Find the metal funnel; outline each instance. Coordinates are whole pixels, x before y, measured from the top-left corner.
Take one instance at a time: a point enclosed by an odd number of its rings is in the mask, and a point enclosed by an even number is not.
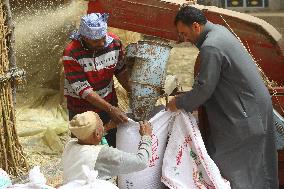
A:
[[[142,120],[149,119],[150,114],[154,107],[158,98],[162,95],[162,91],[166,77],[166,68],[168,61],[170,53],[172,47],[168,45],[162,44],[157,42],[147,41],[140,41],[137,43],[133,43],[127,46],[126,51],[126,58],[128,59],[127,64],[130,70],[130,84],[131,88],[130,105],[135,120]]]

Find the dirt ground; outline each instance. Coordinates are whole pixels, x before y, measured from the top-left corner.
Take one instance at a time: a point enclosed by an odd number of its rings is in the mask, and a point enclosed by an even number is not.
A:
[[[193,83],[194,77],[193,75],[194,71],[194,66],[196,58],[198,54],[198,49],[194,47],[190,44],[187,44],[182,47],[174,47],[171,52],[171,55],[169,61],[167,73],[170,74],[176,75],[181,85],[183,90],[189,90],[191,87]]]

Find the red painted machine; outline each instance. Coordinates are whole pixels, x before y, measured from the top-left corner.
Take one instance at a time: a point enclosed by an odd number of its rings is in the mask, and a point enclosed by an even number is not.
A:
[[[273,95],[274,104],[279,113],[284,116],[284,111],[280,105],[284,106],[284,39],[281,40],[281,34],[273,27],[265,21],[249,15],[220,8],[204,6],[195,4],[194,7],[202,9],[209,21],[225,26],[237,36],[254,58],[256,62],[263,71],[270,81],[274,81],[274,86],[270,90]],[[174,18],[181,5],[185,3],[190,3],[190,1],[184,0],[168,0],[164,1],[152,0],[96,0],[89,2],[88,12],[107,12],[111,14],[109,22],[110,26],[118,28],[137,32],[149,35],[160,37],[165,39],[178,40],[178,36],[174,24]]]
[[[266,22],[255,17],[245,14],[228,10],[215,7],[211,7],[194,4],[193,0],[113,0],[90,0],[88,10],[89,13],[96,12],[105,12],[110,13],[109,25],[113,27],[159,37],[161,38],[178,41],[178,36],[174,24],[174,19],[177,12],[184,3],[190,4],[195,7],[203,11],[209,21],[227,27],[235,36],[239,38],[248,51],[252,56],[259,67],[265,81],[270,82],[267,85],[271,93],[274,107],[283,117],[284,115],[284,84],[284,40],[276,29]],[[284,151],[279,151],[279,178],[281,185],[284,185]]]

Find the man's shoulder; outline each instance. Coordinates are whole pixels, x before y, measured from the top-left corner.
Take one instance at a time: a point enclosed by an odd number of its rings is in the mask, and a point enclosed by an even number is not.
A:
[[[78,156],[83,156],[88,158],[89,156],[89,154],[98,154],[100,151],[102,147],[102,145],[82,145],[78,143],[78,140],[74,139],[76,140],[70,140],[66,145],[63,153],[63,157],[65,156],[69,156],[73,154],[78,154]]]
[[[119,37],[115,34],[108,32],[108,36],[112,37],[113,39],[112,43],[111,44],[117,47],[118,47],[122,46],[122,42]]]
[[[69,42],[65,48],[64,53],[64,55],[69,55],[73,54],[74,51],[77,51],[82,50],[82,45],[80,41],[78,40],[74,40],[73,38],[73,40]]]
[[[122,151],[116,148],[110,147],[106,145],[103,145],[101,148],[100,152],[98,156],[98,159],[115,159],[119,158],[122,152]]]
[[[228,44],[232,43],[232,39],[233,35],[232,34],[228,29],[223,26],[216,24],[214,24],[214,26],[212,30],[208,33],[204,42],[202,46],[203,47],[209,46],[218,48],[219,49],[223,49]]]
[[[110,32],[106,33],[115,40],[120,41],[120,38],[115,34]]]
[[[101,152],[105,153],[106,152],[112,152],[121,151],[116,148],[110,147],[112,146],[104,145],[100,145],[101,147]]]

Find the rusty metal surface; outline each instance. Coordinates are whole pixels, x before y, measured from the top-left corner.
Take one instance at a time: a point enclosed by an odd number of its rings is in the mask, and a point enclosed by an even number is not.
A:
[[[130,105],[133,115],[136,120],[142,120],[149,119],[152,111],[158,99],[162,94],[162,90],[166,77],[166,67],[170,53],[171,47],[167,45],[155,42],[147,41],[140,41],[137,43],[133,43],[129,45],[126,49],[126,58],[134,58],[134,61],[130,62],[131,66],[130,84],[131,88]]]

